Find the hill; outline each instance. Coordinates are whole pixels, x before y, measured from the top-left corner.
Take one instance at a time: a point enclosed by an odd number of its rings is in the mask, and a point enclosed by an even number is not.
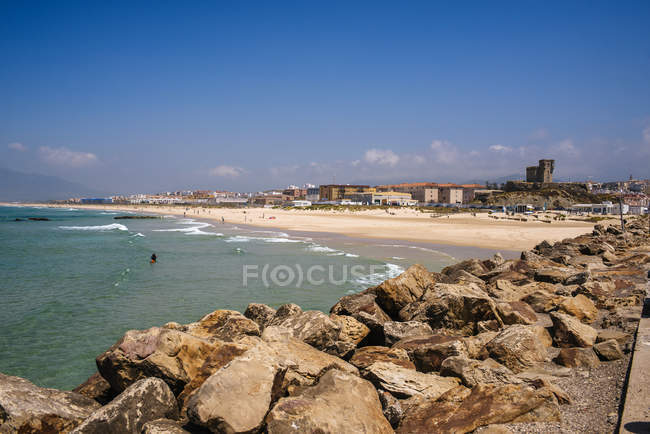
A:
[[[43,201],[67,199],[71,197],[86,196],[100,196],[102,193],[77,183],[71,182],[58,177],[35,174],[23,173],[0,167],[0,201]]]

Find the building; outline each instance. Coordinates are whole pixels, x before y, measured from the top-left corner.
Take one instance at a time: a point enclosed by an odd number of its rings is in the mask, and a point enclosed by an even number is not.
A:
[[[439,194],[438,200],[440,203],[453,204],[459,204],[463,203],[463,189],[460,185],[452,184],[438,184]]]
[[[314,202],[318,202],[320,199],[320,195],[319,188],[317,187],[308,187],[307,190],[305,198],[307,201]]]
[[[478,184],[463,184],[461,186],[463,190],[463,196],[462,203],[466,204],[471,202],[475,199],[476,191],[485,191],[485,186]]]
[[[439,199],[439,195],[438,184],[426,182],[419,182],[415,183],[407,183],[388,185],[381,185],[376,187],[377,192],[385,192],[392,191],[396,192],[409,193],[413,199],[422,204],[431,203],[437,203]]]
[[[83,204],[109,204],[113,203],[113,199],[111,198],[83,198],[79,201]]]
[[[391,191],[385,192],[371,192],[353,193],[346,196],[346,198],[353,202],[356,202],[367,205],[378,205],[401,206],[412,206],[417,205],[417,200],[411,198],[411,194],[407,193]]]
[[[539,166],[530,166],[526,168],[526,182],[543,183],[552,183],[552,174],[554,170],[554,160],[549,160],[543,159],[539,161]]]
[[[376,192],[375,188],[367,185],[338,185],[333,184],[329,185],[321,185],[319,188],[320,201],[338,201],[344,199],[348,195],[359,193],[363,193]]]
[[[282,205],[284,201],[283,196],[280,194],[272,195],[268,194],[270,195],[256,196],[250,199],[250,202],[255,205],[261,206],[272,205]]]

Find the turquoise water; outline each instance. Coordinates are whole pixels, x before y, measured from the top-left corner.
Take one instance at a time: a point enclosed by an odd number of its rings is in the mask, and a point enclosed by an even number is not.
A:
[[[0,348],[0,372],[24,377],[41,386],[71,389],[95,371],[94,358],[115,342],[129,329],[142,329],[172,321],[187,324],[218,308],[244,310],[249,302],[265,303],[275,307],[288,302],[299,304],[304,309],[328,310],[341,296],[359,291],[397,274],[414,262],[421,263],[433,271],[456,261],[453,256],[426,247],[387,242],[377,243],[340,237],[265,231],[170,217],[151,220],[114,220],[115,212],[45,208],[0,207]],[[260,276],[265,263],[271,271],[278,265],[291,266],[297,276],[298,266],[305,272],[311,266],[324,267],[312,275],[326,280],[331,268],[335,283],[318,284],[304,281],[297,288],[297,277],[285,286],[279,273],[276,285],[267,274],[266,286],[262,278],[249,278],[247,286],[242,283],[244,266],[257,267]],[[47,217],[51,221],[14,221],[26,217]],[[154,251],[159,261],[152,266],[148,259]],[[356,266],[363,272],[352,275],[349,267]]]

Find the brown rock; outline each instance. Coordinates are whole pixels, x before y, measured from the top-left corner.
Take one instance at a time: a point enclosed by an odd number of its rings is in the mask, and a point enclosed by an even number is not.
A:
[[[167,419],[159,419],[145,423],[142,430],[142,434],[189,434],[189,432],[182,428],[179,422],[173,420]]]
[[[338,349],[336,345],[341,331],[341,327],[329,317],[320,311],[307,311],[299,314],[287,317],[285,320],[276,325],[291,331],[294,337],[320,350],[333,354],[338,354]],[[348,348],[345,352],[349,352]]]
[[[260,343],[210,376],[189,399],[187,405],[187,414],[192,423],[218,432],[241,433],[254,432],[261,429],[266,415],[272,402],[279,397],[286,369],[282,367],[273,350],[264,341]]]
[[[408,398],[416,395],[420,395],[428,398],[435,399],[447,391],[457,386],[460,382],[457,378],[449,377],[440,377],[439,375],[431,373],[427,374],[415,371],[411,369],[403,368],[391,363],[381,362],[376,362],[362,371],[362,375],[378,387],[388,391],[398,398]]]
[[[510,302],[500,302],[496,304],[498,313],[505,325],[518,324],[524,324],[528,325],[533,324],[538,320],[534,310],[526,303],[521,301],[512,301]]]
[[[512,325],[505,329],[486,345],[486,349],[491,357],[517,373],[546,360],[547,354],[546,348],[540,341],[537,335],[530,327],[522,325]]]
[[[321,379],[317,385],[307,388],[299,395],[280,399],[270,412],[266,418],[267,429],[269,434],[282,433],[338,433],[347,432],[380,433],[393,433],[392,428],[384,416],[377,392],[369,382],[358,377],[336,370],[329,370]],[[354,408],[354,417],[350,416],[350,410]]]
[[[601,360],[610,361],[621,359],[623,356],[621,349],[616,340],[611,339],[596,344],[592,347]]]
[[[408,321],[404,322],[392,321],[385,322],[383,327],[386,345],[392,345],[402,339],[406,338],[433,334],[431,327],[425,323],[417,321]]]
[[[467,355],[467,350],[462,338],[444,335],[431,335],[429,336],[421,336],[404,339],[395,344],[392,348],[404,349],[415,364],[418,371],[426,372],[439,371],[442,361],[448,357],[455,356]]]
[[[450,391],[436,400],[421,400],[420,404],[409,407],[396,432],[401,433],[468,433],[481,426],[493,424],[500,424],[519,421],[560,421],[559,407],[556,398],[548,388],[534,389],[524,385],[487,385],[481,384],[470,390],[462,386]]]
[[[0,433],[48,433],[67,432],[79,424],[100,406],[96,401],[78,393],[38,387],[27,380],[17,377],[0,374]]]
[[[592,301],[583,295],[579,294],[574,297],[566,298],[559,306],[559,310],[573,316],[586,323],[591,323],[598,317],[598,310]]]
[[[217,310],[206,315],[197,322],[189,324],[183,327],[182,331],[196,337],[208,340],[218,340],[230,342],[235,341],[246,336],[260,336],[260,327],[253,321],[247,318],[239,312],[230,310]]]
[[[539,290],[530,294],[521,300],[528,303],[535,312],[542,313],[547,313],[555,309],[564,299],[564,297],[556,295],[555,294],[545,290]]]
[[[276,314],[276,310],[264,304],[256,303],[250,303],[247,307],[246,311],[244,312],[244,316],[258,324],[260,330],[263,330],[266,326],[270,324]]]
[[[273,325],[277,325],[285,320],[290,317],[295,316],[302,314],[302,309],[298,305],[291,303],[280,306],[273,317],[267,325],[268,326]]]
[[[106,433],[140,433],[143,427],[147,422],[162,418],[173,419],[178,419],[179,415],[177,403],[171,391],[165,382],[157,378],[146,378],[133,384],[107,405],[95,411],[76,428],[71,432],[75,434]]]
[[[535,334],[542,344],[546,347],[551,347],[553,344],[553,340],[548,330],[541,326],[537,325],[533,325],[529,327]]]
[[[384,343],[383,324],[391,319],[379,306],[375,301],[376,297],[374,294],[364,293],[342,297],[332,308],[330,312],[339,315],[349,315],[365,325],[370,329],[370,333],[367,339],[369,344],[374,345],[380,345]]]
[[[335,354],[346,358],[366,337],[370,332],[369,328],[357,320],[350,316],[343,316],[332,314],[330,314],[330,318],[341,328],[335,344],[336,348]]]
[[[99,404],[104,405],[111,401],[118,394],[111,387],[109,383],[98,373],[96,372],[88,378],[85,382],[73,389],[73,392],[81,394],[98,402]]]
[[[465,386],[472,388],[480,384],[519,384],[524,383],[511,370],[495,361],[491,359],[481,361],[469,359],[462,357],[449,357],[443,361],[441,368],[440,375],[447,377],[456,377],[460,379]]]
[[[554,340],[559,347],[570,347],[574,346],[585,347],[589,347],[594,344],[597,336],[597,331],[591,327],[582,323],[577,319],[571,316],[557,312],[552,312],[550,315],[553,322],[553,328]]]
[[[368,292],[375,294],[377,304],[391,317],[396,318],[400,310],[408,304],[419,299],[427,288],[435,283],[431,274],[421,265],[415,264],[398,276],[387,280],[375,287],[368,290]]]
[[[478,276],[489,271],[482,262],[476,259],[468,259],[456,264],[447,267],[442,270],[441,273],[450,276],[459,271],[463,270],[473,275]]]
[[[577,367],[582,368],[592,368],[598,366],[600,363],[598,358],[591,348],[562,348],[556,358],[554,359],[555,363],[568,367],[575,368]]]
[[[410,360],[408,354],[404,349],[396,348],[390,348],[378,346],[367,346],[355,350],[354,354],[350,360],[350,363],[361,370],[366,368],[376,362],[384,362],[391,363],[404,368],[415,370],[415,366]]]
[[[467,356],[472,359],[479,359],[487,357],[487,352],[485,349],[486,344],[499,334],[497,331],[487,331],[474,336],[463,338],[463,341],[467,350]]]
[[[618,330],[612,329],[607,329],[598,331],[598,335],[596,341],[596,343],[607,341],[613,339],[617,341],[620,345],[624,345],[630,340],[631,336],[630,334]]]
[[[382,407],[382,411],[385,417],[393,428],[397,427],[403,415],[403,410],[401,404],[401,402],[390,393],[380,389],[377,390],[378,394]]]

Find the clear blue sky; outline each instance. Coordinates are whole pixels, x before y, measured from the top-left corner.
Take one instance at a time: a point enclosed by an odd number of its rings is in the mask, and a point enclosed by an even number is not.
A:
[[[414,180],[450,181],[481,180],[517,173],[541,158],[556,158],[556,175],[564,179],[650,177],[650,1],[518,1],[483,2],[340,2],[96,1],[0,2],[0,165],[20,171],[51,174],[106,190],[128,192],[200,187],[248,190],[306,182],[392,182]]]

